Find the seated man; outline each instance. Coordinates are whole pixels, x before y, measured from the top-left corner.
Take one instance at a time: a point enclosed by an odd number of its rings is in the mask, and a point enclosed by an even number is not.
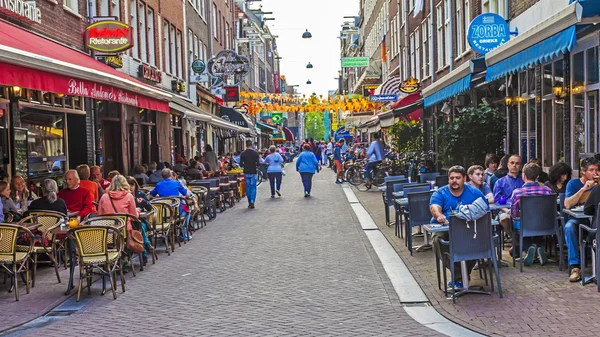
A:
[[[457,212],[460,206],[472,204],[479,198],[486,199],[482,192],[471,186],[465,184],[466,178],[466,170],[461,166],[454,166],[449,169],[448,174],[449,184],[440,188],[433,193],[430,202],[430,211],[432,215],[432,223],[438,223],[443,224],[448,223],[448,218]],[[433,236],[433,244],[436,254],[439,258],[445,257],[448,250],[448,246],[440,244],[440,238],[448,242],[449,236],[447,232],[437,233]],[[460,263],[455,264],[456,288],[462,288]],[[469,273],[474,265],[474,261],[468,261],[467,265]],[[449,259],[445,265],[449,267]]]
[[[153,197],[159,196],[160,197],[179,197],[181,196],[186,197],[192,193],[186,188],[177,180],[173,179],[173,174],[171,170],[167,168],[163,168],[161,174],[163,180],[157,183],[155,187],[151,190],[149,194]],[[185,210],[182,203],[180,207],[180,211],[186,214],[186,225],[189,221],[190,215],[189,210]],[[188,238],[186,227],[184,225],[183,231],[180,235],[180,237],[187,240]]]
[[[511,198],[514,190],[523,186],[524,182],[520,174],[521,164],[521,157],[518,155],[511,155],[508,159],[507,167],[508,171],[507,175],[499,179],[494,185],[494,190],[493,188],[495,202],[497,203],[502,199],[509,201]],[[499,221],[502,226],[505,233],[511,235],[512,231],[512,225],[510,215],[510,210],[506,208],[499,214]]]
[[[468,169],[467,174],[469,178],[469,182],[465,183],[478,189],[483,193],[487,200],[489,204],[494,204],[494,196],[488,184],[484,180],[484,170],[482,166],[478,165],[473,165]]]
[[[58,192],[58,197],[64,200],[69,213],[76,213],[78,222],[83,218],[94,212],[93,198],[89,191],[80,187],[80,179],[76,170],[70,170],[66,172],[64,179],[67,187]]]
[[[553,194],[552,190],[546,186],[540,186],[537,180],[542,170],[541,167],[534,163],[530,163],[525,165],[523,170],[522,177],[525,183],[522,187],[514,190],[511,200],[511,215],[513,219],[513,225],[515,229],[520,229],[520,203],[522,195],[523,196],[549,195]],[[523,248],[528,247],[526,256],[523,261],[523,264],[527,266],[533,264],[536,251],[535,244],[539,244],[539,240],[535,240],[535,242],[530,240],[524,241],[530,238],[524,238],[523,244]],[[544,265],[547,261],[543,247],[537,245],[537,251],[540,264]],[[511,247],[511,252],[519,251]],[[535,239],[540,239],[537,236]],[[525,249],[520,250],[525,252]]]
[[[598,169],[600,162],[594,158],[586,158],[581,162],[580,173],[582,178],[574,179],[568,182],[566,189],[564,207],[569,209],[576,206],[583,205],[587,200],[592,189],[596,184],[595,178],[598,174]],[[569,279],[570,282],[577,282],[581,280],[580,260],[578,235],[580,223],[588,223],[587,220],[582,220],[569,216],[568,220],[564,228],[565,241],[568,251],[568,260],[571,272]]]

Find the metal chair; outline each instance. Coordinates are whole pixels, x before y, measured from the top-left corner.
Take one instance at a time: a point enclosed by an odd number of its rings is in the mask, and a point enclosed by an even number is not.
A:
[[[409,186],[409,192],[411,187],[427,186],[427,192],[429,189],[429,184],[409,183],[401,183],[393,185],[393,190],[392,197],[394,192],[395,193],[401,192],[404,193],[404,197],[406,197],[406,193],[405,188]],[[401,223],[401,214],[402,210],[394,200],[395,215],[396,233],[396,237],[403,237],[403,233]],[[404,211],[405,218],[407,218],[408,214],[405,208]],[[420,192],[416,191],[412,190],[412,192]]]
[[[520,197],[520,211],[521,215],[520,222],[520,230],[513,229],[512,245],[513,249],[513,267],[515,266],[516,246],[516,235],[519,235],[519,249],[523,250],[523,237],[531,237],[553,235],[557,236],[559,244],[559,270],[562,271],[563,255],[563,239],[560,234],[556,212],[556,194],[550,195],[526,196]],[[522,272],[523,259],[520,259],[520,272]]]
[[[440,175],[435,177],[435,186],[439,188],[448,185],[448,179],[449,179],[447,175]]]
[[[503,298],[497,260],[496,257],[491,220],[491,215],[488,211],[484,216],[473,223],[468,223],[464,220],[460,219],[455,216],[451,216],[449,220],[449,242],[442,242],[449,245],[449,251],[448,255],[450,264],[451,275],[451,279],[455,281],[455,262],[487,259],[490,270],[490,281],[492,293],[494,290],[493,280],[491,276],[492,268],[495,273],[498,289],[499,298]],[[491,293],[478,290],[468,289],[456,293],[455,282],[452,282],[452,297],[453,303],[456,303],[456,297],[466,293],[491,294]],[[444,274],[445,272],[445,262],[444,264]],[[492,263],[490,264],[490,258]]]
[[[159,238],[163,240],[165,244],[166,253],[170,256],[172,249],[173,241],[171,241],[171,234],[173,226],[171,217],[172,213],[168,203],[159,201],[150,201],[150,203],[155,209],[155,215],[154,220],[151,224],[153,232],[153,245],[156,251],[158,240]]]
[[[397,197],[393,195],[394,190],[393,189],[393,185],[396,184],[408,183],[408,179],[406,179],[402,176],[399,176],[394,179],[387,179],[393,177],[385,177],[385,184],[382,193],[386,221],[386,225],[390,226],[392,223],[390,220],[389,211],[389,207],[394,205],[394,201]]]
[[[431,223],[431,214],[429,208],[429,202],[433,193],[432,191],[424,191],[422,192],[413,192],[406,194],[408,199],[408,221],[406,221],[406,226],[405,230],[407,239],[407,244],[412,257],[412,228]],[[406,187],[405,188],[405,194],[406,192]]]
[[[59,212],[51,211],[30,211],[29,216],[22,219],[18,224],[24,226],[30,225],[30,229],[39,240],[34,240],[34,245],[30,255],[30,258],[33,264],[32,278],[31,287],[33,288],[35,285],[37,271],[38,259],[39,255],[45,254],[51,260],[48,262],[53,264],[58,282],[61,283],[60,276],[58,270],[58,263],[55,257],[56,250],[54,249],[56,246],[55,239],[50,232],[53,229],[59,226],[61,221],[66,215]],[[25,246],[17,245],[17,251],[27,251],[30,246]]]
[[[200,223],[200,229],[207,225],[205,217],[206,209],[208,194],[208,189],[199,186],[195,186],[190,189],[196,196],[198,200],[198,208],[194,215],[194,219]]]
[[[116,271],[119,270],[122,289],[125,293],[125,280],[123,274],[123,269],[120,265],[124,242],[124,238],[120,230],[115,226],[93,224],[97,220],[91,219],[83,222],[80,226],[71,229],[67,232],[67,236],[74,241],[79,263],[79,282],[77,296],[77,301],[79,302],[83,285],[83,279],[87,279],[88,294],[91,294],[92,275],[98,274],[103,277],[108,276],[113,294],[113,298],[116,299]],[[123,228],[125,224],[122,219],[116,219]],[[115,238],[110,249],[109,238]],[[103,295],[105,290],[105,286],[103,281]]]
[[[419,179],[420,183],[425,183],[428,181],[430,181],[435,180],[437,176],[441,176],[439,172],[434,172],[432,173],[422,173],[419,175]]]
[[[11,287],[9,292],[14,289],[16,301],[19,301],[18,280],[18,275],[24,272],[26,273],[24,281],[26,285],[26,291],[28,295],[30,291],[29,272],[29,257],[33,249],[34,240],[29,240],[29,246],[27,251],[17,251],[17,239],[20,233],[27,235],[30,239],[34,236],[26,227],[15,224],[0,223],[0,271],[4,272],[11,277]]]
[[[581,265],[581,284],[584,285],[592,281],[593,278],[596,278],[598,292],[600,292],[600,284],[597,280],[597,273],[599,269],[598,266],[600,253],[597,247],[599,240],[600,234],[597,229],[600,222],[598,215],[599,203],[596,208],[595,214],[593,219],[594,222],[592,228],[584,224],[579,224],[579,233]],[[585,272],[586,250],[590,236],[594,238],[590,244],[592,260],[592,277],[586,280]]]

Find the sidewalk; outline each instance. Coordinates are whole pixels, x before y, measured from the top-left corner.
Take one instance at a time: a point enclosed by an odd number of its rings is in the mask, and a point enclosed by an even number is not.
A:
[[[448,319],[477,332],[493,336],[598,336],[596,318],[600,316],[600,296],[594,283],[583,287],[577,283],[569,283],[567,271],[559,272],[557,263],[552,263],[542,266],[537,263],[530,267],[524,267],[523,273],[512,267],[512,260],[505,250],[503,259],[510,262],[510,267],[499,269],[504,298],[500,299],[496,293],[490,296],[470,294],[459,298],[455,304],[445,298],[444,293],[438,289],[434,256],[432,251],[414,252],[412,258],[404,243],[404,239],[394,237],[394,227],[386,227],[381,191],[372,191],[363,192],[353,189],[357,197],[401,257],[435,308]],[[476,271],[471,273],[472,285],[484,284]],[[414,246],[422,244],[422,239],[417,237]]]
[[[91,296],[94,300],[82,309],[59,321],[35,331],[30,335],[57,336],[73,335],[100,336],[110,335],[177,336],[402,336],[439,336],[437,332],[414,322],[403,309],[383,268],[359,224],[340,186],[335,185],[332,171],[326,170],[314,176],[312,198],[304,198],[299,176],[291,166],[283,180],[282,198],[271,199],[267,183],[259,187],[255,210],[248,209],[245,200],[222,214],[193,236],[193,240],[179,248],[170,257],[160,253],[158,262],[127,281],[127,291],[123,294],[119,289],[117,301],[109,295],[99,296],[100,284],[94,284]],[[86,291],[81,298],[89,298]]]

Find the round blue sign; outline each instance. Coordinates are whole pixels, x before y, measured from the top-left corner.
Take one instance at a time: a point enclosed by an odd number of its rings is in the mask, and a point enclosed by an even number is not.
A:
[[[486,54],[491,51],[509,41],[510,37],[510,30],[508,24],[500,15],[493,13],[487,13],[477,16],[471,23],[468,30],[468,41],[471,46],[477,53]]]
[[[262,102],[266,104],[269,103],[269,98],[268,97],[264,97],[262,100]]]

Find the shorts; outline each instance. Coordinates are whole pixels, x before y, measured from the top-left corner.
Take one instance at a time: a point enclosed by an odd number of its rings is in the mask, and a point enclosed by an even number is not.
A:
[[[335,160],[334,163],[335,161],[336,168],[336,172],[339,173],[343,172],[343,168],[342,164],[340,160]]]

